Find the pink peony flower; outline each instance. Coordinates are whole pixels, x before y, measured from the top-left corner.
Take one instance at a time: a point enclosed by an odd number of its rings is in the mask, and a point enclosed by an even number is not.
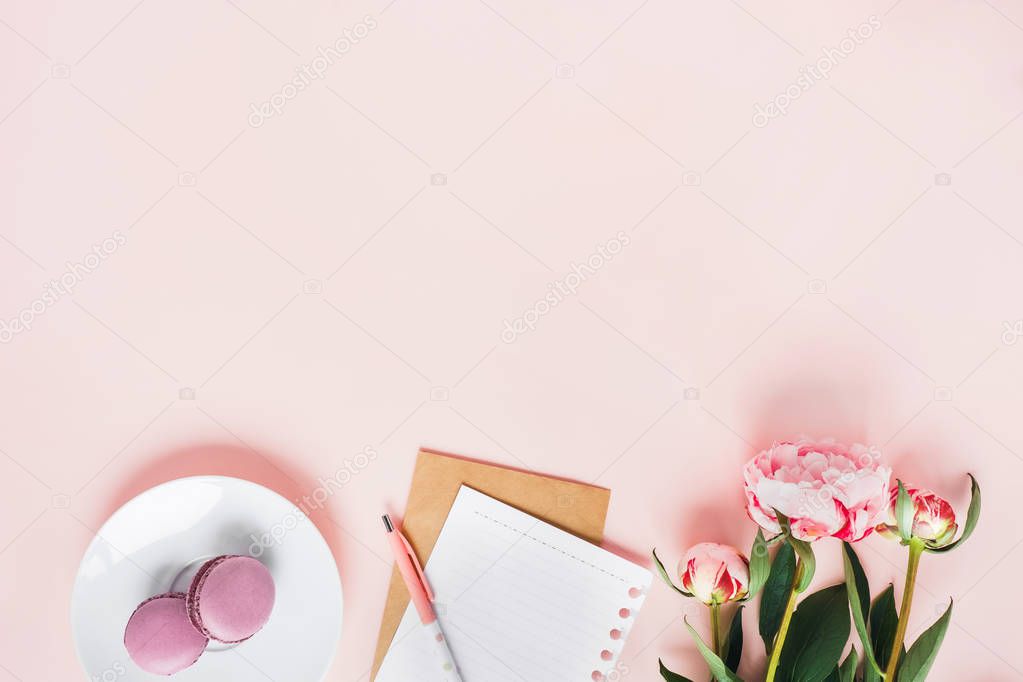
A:
[[[858,444],[848,447],[830,440],[816,441],[802,439],[795,442],[780,442],[757,454],[744,468],[747,511],[752,520],[769,532],[781,532],[775,509],[790,519],[792,534],[797,538],[810,541],[829,536],[852,542],[862,539],[887,517],[891,468],[881,465],[877,451]]]
[[[747,594],[749,583],[749,562],[739,551],[727,545],[705,542],[691,547],[678,567],[683,588],[705,604],[720,604],[741,599]]]
[[[914,515],[911,536],[927,541],[929,547],[940,548],[952,542],[958,530],[954,509],[948,502],[929,490],[905,487],[914,505]],[[894,534],[896,525],[895,514],[895,506],[898,495],[898,487],[894,486],[890,492],[889,525],[878,526],[878,531],[889,535]]]

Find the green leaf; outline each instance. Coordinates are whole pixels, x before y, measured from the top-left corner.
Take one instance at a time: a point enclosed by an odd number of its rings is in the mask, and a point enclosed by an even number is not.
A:
[[[837,667],[851,630],[846,585],[842,583],[823,589],[808,596],[800,604],[793,615],[786,641],[781,654],[779,669],[779,681],[792,682],[821,682]]]
[[[852,647],[845,660],[840,667],[839,672],[839,682],[855,682],[855,675],[858,664],[858,658],[856,649]]]
[[[862,616],[865,622],[869,614],[870,604],[869,583],[860,561],[852,545],[847,542],[843,542],[843,556],[847,587],[849,591],[850,603]]]
[[[743,645],[742,612],[744,607],[741,604],[734,613],[727,633],[722,644],[723,659],[726,666],[734,672],[737,672],[741,660]]]
[[[743,682],[740,678],[728,668],[718,655],[711,650],[703,641],[694,628],[690,625],[686,619],[683,619],[685,624],[696,643],[697,647],[707,664],[716,682]]]
[[[925,631],[909,649],[900,667],[898,678],[899,682],[921,682],[925,679],[933,664],[943,640],[951,618],[952,606],[951,600],[949,606],[941,617]]]
[[[850,652],[841,666],[837,667],[825,678],[823,682],[855,682],[855,674],[858,663],[858,658],[855,648],[851,648]]]
[[[749,567],[750,579],[748,593],[743,601],[751,599],[758,594],[763,587],[769,575],[771,562],[767,543],[761,530],[758,531],[750,553],[750,563]]]
[[[867,620],[869,613],[869,584],[861,564],[851,544],[843,541],[843,555],[846,583],[853,623],[863,645],[868,668],[872,667],[879,675],[884,672],[876,662],[867,629]]]
[[[915,515],[915,506],[912,501],[901,480],[897,480],[898,490],[895,507],[895,513],[896,525],[899,535],[904,541],[908,541],[912,536],[912,532]]]
[[[871,643],[878,666],[883,670],[889,662],[894,636],[898,621],[898,615],[896,609],[893,585],[889,584],[887,588],[875,599],[872,605],[869,618],[869,628]],[[874,670],[868,665],[864,669],[864,682],[880,682],[884,676],[879,672]]]
[[[812,581],[815,571],[815,557],[811,545],[807,542],[793,537],[791,533],[791,526],[788,517],[779,511],[774,510],[784,533],[788,544],[793,548],[803,566],[799,581],[796,587],[796,593],[802,593],[807,589]]]
[[[661,660],[659,659],[660,674],[666,682],[693,682],[690,679],[673,672],[667,668],[665,666]]]
[[[927,548],[927,551],[938,553],[948,552],[956,548],[968,539],[973,532],[979,520],[981,508],[981,491],[978,483],[973,475],[969,474],[971,481],[971,501],[968,509],[966,522],[965,522],[962,534],[959,539],[952,543],[943,547],[934,549]]]
[[[795,567],[795,555],[791,546],[786,543],[780,546],[771,565],[769,576],[764,586],[759,615],[759,632],[764,642],[766,651],[770,653],[781,622],[789,591],[794,577]]]
[[[663,564],[656,553],[656,548],[652,552],[655,564],[662,580],[678,593],[686,597],[692,597],[693,595],[685,590],[677,586],[670,577]]]

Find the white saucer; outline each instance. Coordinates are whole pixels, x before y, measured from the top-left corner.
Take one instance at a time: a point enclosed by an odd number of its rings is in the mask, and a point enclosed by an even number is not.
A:
[[[334,558],[322,535],[300,509],[273,491],[248,481],[228,477],[204,476],[173,480],[143,492],[113,514],[90,544],[79,568],[71,603],[71,621],[76,648],[88,679],[104,682],[152,682],[171,679],[175,682],[251,682],[258,679],[279,682],[322,682],[333,658],[341,630],[343,601],[340,581]],[[276,584],[276,602],[269,623],[251,639],[236,646],[210,646],[194,666],[169,678],[144,672],[130,660],[123,644],[124,626],[139,603],[156,594],[180,589],[204,559],[223,554],[254,555],[270,569]]]

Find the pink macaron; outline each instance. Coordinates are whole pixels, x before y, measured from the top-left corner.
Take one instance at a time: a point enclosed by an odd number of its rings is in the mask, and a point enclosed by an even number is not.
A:
[[[165,593],[144,601],[134,612],[127,623],[124,636],[124,644],[131,659],[143,670],[157,675],[173,675],[193,665],[206,649],[208,639],[191,624],[186,607],[186,595],[182,593]]]
[[[275,588],[273,579],[268,569],[259,561],[248,556],[226,555],[208,561],[201,567],[192,581],[187,597],[187,614],[194,628],[204,636],[217,641],[227,643],[237,643],[250,638],[266,624],[271,614],[275,599]]]

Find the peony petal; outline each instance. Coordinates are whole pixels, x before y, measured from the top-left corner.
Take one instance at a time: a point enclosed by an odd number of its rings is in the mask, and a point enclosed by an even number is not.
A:
[[[798,461],[798,456],[799,452],[796,445],[788,443],[783,443],[776,446],[769,451],[769,455],[774,469],[784,466],[795,466]]]
[[[889,489],[891,469],[880,465],[877,452],[858,444],[848,447],[830,440],[801,438],[794,442],[779,442],[756,456],[743,468],[748,515],[759,525],[772,533],[779,530],[774,510],[778,510],[790,518],[794,535],[803,539],[834,535],[849,539],[858,539],[868,534],[873,526],[884,521],[890,507]],[[931,507],[928,515],[941,516],[941,511]]]

